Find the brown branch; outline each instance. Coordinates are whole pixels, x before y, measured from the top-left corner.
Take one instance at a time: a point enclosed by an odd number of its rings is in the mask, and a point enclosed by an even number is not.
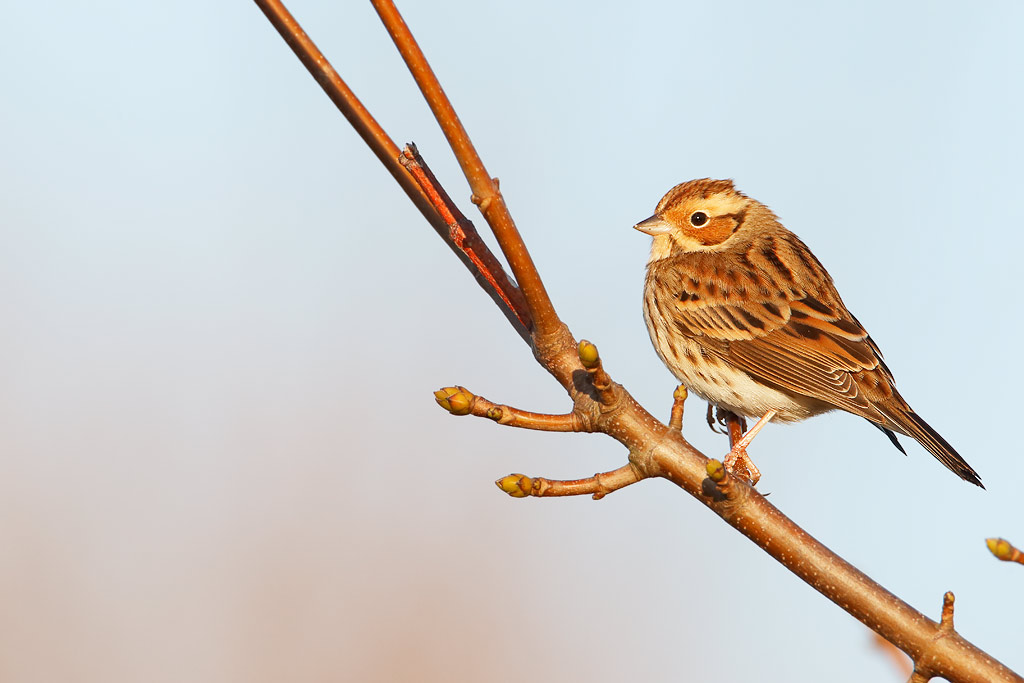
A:
[[[535,333],[542,337],[557,336],[562,326],[540,276],[507,208],[499,189],[497,180],[490,176],[453,107],[408,27],[391,0],[371,0],[382,21],[425,98],[449,143],[471,188],[473,198],[492,230],[530,307],[536,327]]]
[[[940,619],[939,630],[940,634],[953,632],[954,626],[954,608],[955,596],[951,591],[947,591],[943,597],[943,604]]]
[[[533,478],[520,474],[511,474],[496,481],[495,484],[506,493],[515,498],[591,495],[594,500],[599,500],[610,493],[640,481],[645,477],[631,465],[628,464],[613,471],[595,474],[591,477],[575,480],[553,480],[542,478]]]
[[[688,391],[684,385],[680,384],[673,393],[673,404],[668,425],[669,429],[681,432],[684,412],[684,403],[688,395]]]
[[[457,225],[456,233],[452,235],[452,225],[435,209],[429,189],[423,188],[416,178],[399,163],[400,150],[335,70],[294,18],[279,0],[254,0],[306,68],[432,226],[462,261],[480,285],[495,302],[519,334],[529,343],[529,317],[521,292],[505,273],[500,263],[481,240],[469,220]],[[457,238],[459,230],[463,236],[461,244]]]
[[[702,484],[705,494],[717,501],[730,501],[735,500],[739,491],[735,484],[737,480],[722,461],[713,458],[707,460],[705,468],[709,482],[713,484],[714,488],[708,485]]]
[[[689,492],[717,512],[720,516],[811,586],[911,657],[916,663],[927,658],[931,673],[951,680],[969,682],[1024,681],[1006,667],[970,643],[958,633],[948,633],[937,639],[940,632],[937,624],[888,591],[834,553],[784,515],[755,490],[737,478],[729,477],[735,490],[733,496],[715,497],[703,483],[707,478],[706,460],[676,433],[665,428],[663,439],[648,446],[646,459],[633,461],[647,476],[664,476]]]
[[[510,320],[518,333],[529,343],[529,335],[532,328],[532,321],[528,307],[521,291],[506,274],[502,266],[482,241],[474,226],[457,207],[440,184],[419,153],[415,145],[410,143],[403,148],[399,161],[412,176],[433,207],[447,226],[449,239],[472,263],[471,270],[483,286],[485,290],[496,292],[504,304],[515,315]]]
[[[936,668],[941,666],[941,656],[933,649],[928,649],[917,657],[914,661],[914,669],[908,683],[916,683],[929,680],[937,676],[944,675]],[[933,644],[939,644],[944,639],[955,634],[953,622],[954,614],[954,604],[955,598],[952,592],[947,591],[944,595],[939,624],[933,637]]]
[[[586,370],[596,394],[597,400],[606,408],[614,406],[618,395],[614,390],[612,381],[604,369],[596,346],[587,340],[581,340],[576,348],[581,363]]]
[[[277,0],[256,0],[257,5],[318,83],[399,184],[428,219],[431,212],[428,204],[411,179],[397,163],[399,149],[333,68],[325,57],[282,3]]]
[[[555,313],[538,274],[498,192],[412,36],[390,0],[372,0],[441,125],[508,260],[532,312],[535,326],[532,340],[536,359],[554,374],[573,400],[573,414],[591,431],[602,431],[627,447],[630,463],[615,471],[580,480],[561,482],[513,475],[517,479],[507,484],[524,495],[534,495],[534,481],[548,482],[543,495],[591,493],[597,495],[648,477],[664,477],[690,493],[807,583],[911,657],[919,673],[965,682],[1020,681],[1024,680],[961,637],[948,618],[940,624],[927,618],[825,547],[737,477],[733,477],[686,442],[678,430],[661,424],[605,373],[600,377],[588,373],[588,384],[603,386],[595,394],[577,385],[577,372],[586,372],[571,335]],[[455,414],[475,414],[474,396],[459,387],[439,401]],[[523,425],[568,424],[570,416],[541,416],[520,411],[515,416]]]
[[[1024,552],[1018,549],[1007,540],[1000,538],[990,538],[986,540],[987,546],[991,553],[999,560],[1024,564]]]
[[[475,395],[464,387],[458,386],[443,388],[435,392],[435,399],[440,406],[454,415],[471,415],[488,418],[502,425],[541,431],[570,432],[591,431],[576,412],[557,415],[534,413],[494,403],[480,396]]]

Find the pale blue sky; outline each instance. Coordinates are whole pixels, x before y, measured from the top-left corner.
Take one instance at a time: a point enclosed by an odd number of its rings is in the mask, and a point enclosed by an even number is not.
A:
[[[0,676],[5,680],[205,680],[518,681],[527,667],[538,680],[754,681],[905,680],[872,646],[869,632],[681,492],[662,482],[645,482],[602,500],[510,500],[490,483],[508,472],[575,478],[624,464],[623,449],[601,436],[532,434],[445,415],[430,392],[456,382],[500,402],[552,413],[568,409],[564,397],[252,4],[107,2],[12,5],[0,53],[0,319]],[[1024,545],[1024,467],[1014,429],[1020,382],[1022,206],[1022,4],[662,3],[627,3],[399,3],[513,211],[559,311],[575,334],[598,343],[610,373],[656,414],[667,417],[674,382],[650,347],[639,306],[649,238],[632,230],[670,186],[692,177],[726,177],[776,211],[829,268],[846,302],[880,345],[905,397],[982,474],[988,492],[960,481],[910,440],[905,458],[865,421],[839,414],[762,432],[752,450],[773,503],[848,560],[934,619],[946,589],[957,594],[957,626],[967,638],[1020,672],[1022,568],[991,559],[982,539],[1001,534]],[[453,160],[369,3],[306,1],[288,6],[398,143],[413,140],[469,217],[478,218]],[[689,401],[685,434],[701,449],[722,455],[726,443],[703,425],[704,405]]]

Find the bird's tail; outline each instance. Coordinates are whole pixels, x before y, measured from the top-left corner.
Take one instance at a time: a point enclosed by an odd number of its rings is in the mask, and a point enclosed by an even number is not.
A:
[[[947,441],[924,421],[921,417],[911,410],[907,410],[896,413],[885,413],[893,422],[896,430],[914,438],[937,459],[949,469],[963,479],[984,489],[984,487],[978,474],[956,451]]]

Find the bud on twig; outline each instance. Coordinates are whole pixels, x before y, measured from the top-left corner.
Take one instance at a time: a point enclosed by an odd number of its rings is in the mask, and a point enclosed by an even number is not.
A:
[[[460,386],[454,387],[446,387],[434,392],[435,399],[440,406],[454,415],[466,415],[470,413],[475,396],[465,388]]]
[[[495,484],[503,491],[514,498],[522,498],[528,496],[533,487],[533,482],[531,478],[521,474],[510,474],[496,481]]]
[[[578,353],[581,363],[588,369],[596,367],[600,361],[598,350],[594,344],[586,340],[580,340],[578,347]]]

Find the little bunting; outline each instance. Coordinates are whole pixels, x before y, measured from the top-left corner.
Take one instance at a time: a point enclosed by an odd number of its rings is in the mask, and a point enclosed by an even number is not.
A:
[[[866,418],[884,432],[901,451],[895,433],[913,437],[946,467],[966,481],[982,487],[980,477],[955,449],[914,411],[895,389],[893,377],[874,341],[844,305],[827,271],[799,238],[784,227],[770,209],[735,189],[731,180],[698,179],[673,187],[660,201],[654,214],[634,227],[653,237],[645,281],[643,310],[650,337],[659,357],[686,388],[720,409],[741,416],[791,422],[838,409]]]

